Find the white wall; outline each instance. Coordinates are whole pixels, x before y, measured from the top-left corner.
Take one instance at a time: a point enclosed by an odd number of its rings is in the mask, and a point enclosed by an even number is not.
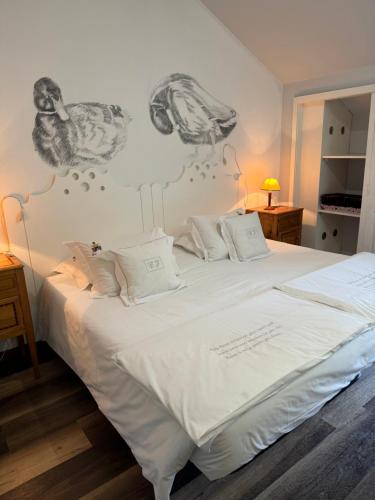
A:
[[[115,178],[122,184],[172,180],[178,176],[192,151],[192,146],[182,144],[177,133],[165,137],[151,124],[148,108],[150,93],[159,80],[171,73],[179,72],[191,75],[216,98],[235,109],[239,115],[238,124],[227,140],[237,148],[240,166],[246,173],[250,192],[256,191],[265,176],[278,176],[279,168],[282,86],[220,23],[198,0],[32,0],[1,0],[0,31],[0,59],[2,63],[0,94],[0,196],[14,191],[29,192],[43,187],[54,169],[47,165],[35,151],[31,136],[36,112],[33,102],[33,85],[41,76],[49,76],[60,85],[65,103],[92,102],[121,105],[127,109],[133,119],[129,126],[127,146],[107,165]]]
[[[289,177],[291,145],[292,123],[293,99],[297,96],[312,94],[331,90],[347,88],[371,84],[375,84],[375,66],[371,66],[343,73],[340,73],[334,76],[298,82],[284,86],[283,103],[282,130],[280,173],[280,181],[282,189],[279,197],[283,200],[288,200]]]

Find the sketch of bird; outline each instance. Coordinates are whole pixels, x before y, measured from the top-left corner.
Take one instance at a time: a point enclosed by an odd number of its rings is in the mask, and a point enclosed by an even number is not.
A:
[[[183,143],[195,145],[208,145],[212,146],[226,138],[233,130],[237,122],[237,114],[235,110],[220,102],[203,88],[195,79],[188,75],[177,73],[169,76],[159,83],[151,95],[150,104],[150,116],[155,127],[162,133],[166,135],[177,131]]]
[[[64,105],[60,88],[53,80],[47,77],[43,77],[34,84],[34,103],[38,111],[32,136],[35,147],[42,159],[54,167],[66,166],[71,167],[103,165],[111,160],[120,151],[124,148],[126,142],[128,125],[131,120],[126,111],[118,105],[108,105],[97,103],[81,103]]]

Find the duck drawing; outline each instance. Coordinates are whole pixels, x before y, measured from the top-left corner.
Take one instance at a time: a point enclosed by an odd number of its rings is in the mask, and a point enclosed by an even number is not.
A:
[[[88,103],[64,104],[60,88],[50,77],[43,77],[34,84],[34,103],[38,111],[32,136],[35,148],[43,160],[53,167],[74,167],[103,165],[113,159],[124,147],[126,142],[128,125],[131,120],[126,111],[118,105],[109,105],[97,103]]]
[[[198,147],[202,145],[211,145],[214,151],[215,144],[228,137],[236,125],[237,121],[237,114],[235,110],[219,101],[208,92],[192,77],[185,74],[176,73],[170,75],[158,84],[151,95],[150,104],[150,114],[152,122],[158,131],[165,135],[172,134],[175,130],[184,144],[190,144]]]

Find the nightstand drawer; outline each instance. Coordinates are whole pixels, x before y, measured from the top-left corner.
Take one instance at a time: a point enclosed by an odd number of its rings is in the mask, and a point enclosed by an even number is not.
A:
[[[300,226],[301,222],[301,213],[292,213],[290,214],[286,214],[279,217],[278,225],[278,229],[280,233],[290,230],[292,228]]]
[[[18,290],[16,275],[15,271],[5,271],[1,273],[0,274],[0,296],[8,295],[17,295],[17,288]]]
[[[259,214],[259,216],[265,238],[272,239],[273,235],[274,228],[273,227],[273,222],[272,218],[262,215],[264,214]]]
[[[31,314],[24,273],[23,264],[12,254],[0,254],[0,342],[10,338],[19,337],[20,346],[24,346],[24,337],[26,337],[34,370],[34,374],[37,379],[40,375]]]
[[[16,308],[14,302],[6,304],[0,305],[0,331],[4,329],[10,328],[15,326],[18,324]]]
[[[296,245],[300,245],[301,241],[302,220],[303,208],[293,207],[279,206],[272,209],[272,210],[262,207],[257,207],[253,209],[248,209],[245,213],[258,212],[259,217],[264,234],[266,238]]]
[[[11,297],[13,298],[4,299],[0,300],[0,339],[2,335],[6,335],[23,328],[23,318],[21,309],[19,301],[17,297]]]
[[[295,245],[300,245],[301,235],[301,231],[299,227],[296,227],[296,228],[285,231],[279,233],[279,241]]]

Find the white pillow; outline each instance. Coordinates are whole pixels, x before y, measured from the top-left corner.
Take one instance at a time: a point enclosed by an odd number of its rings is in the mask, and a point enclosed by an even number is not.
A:
[[[222,237],[219,231],[219,217],[214,215],[212,216],[193,216],[188,219],[188,221],[191,225],[192,229],[192,236],[197,246],[203,253],[205,260],[212,261],[224,259],[228,257],[228,250]]]
[[[85,290],[90,284],[90,280],[86,273],[82,270],[76,261],[72,257],[59,263],[57,267],[53,271],[57,273],[66,275],[73,279],[77,287],[81,289],[81,290]]]
[[[91,294],[92,298],[101,298],[107,296],[118,296],[121,288],[116,276],[115,268],[115,264],[111,256],[107,252],[99,250],[94,251],[91,245],[77,241],[72,241],[64,243],[71,251],[75,259],[79,266],[88,277],[89,281],[92,285]],[[165,236],[164,231],[160,228],[155,228],[150,231],[137,234],[124,236],[118,241],[118,245],[128,247],[138,245]],[[173,243],[173,238],[169,236],[171,246]],[[177,262],[175,263],[176,271],[178,270]]]
[[[263,233],[258,214],[255,212],[239,217],[223,217],[220,221],[221,231],[229,252],[230,259],[236,262],[247,261],[263,257],[271,253],[268,247]]]
[[[195,253],[198,257],[203,258],[208,261],[212,261],[224,259],[228,257],[228,250],[220,231],[219,221],[221,217],[217,215],[211,215],[207,216],[193,216],[188,218],[189,229],[176,241],[176,245],[181,246],[187,250]],[[228,214],[227,216],[233,216],[242,215],[245,211],[242,209],[238,209]]]
[[[193,237],[191,228],[190,226],[188,230],[175,240],[175,245],[180,247],[193,254],[194,254],[201,259],[205,258],[204,252],[201,248],[197,246]]]
[[[173,246],[174,240],[173,236],[166,235],[163,229],[159,227],[155,227],[150,231],[145,232],[125,237],[121,243],[118,248],[120,250],[129,248],[144,244],[149,242],[167,236],[169,244],[172,250]],[[176,274],[180,274],[180,270],[175,257],[173,254],[173,262],[175,269]]]
[[[106,296],[110,297],[119,295],[120,291],[120,286],[116,278],[115,271],[115,266],[113,261],[102,258],[106,252],[96,251],[90,245],[80,242],[66,242],[65,245],[68,246],[76,257],[80,265],[87,266],[89,278],[92,284],[91,295],[94,298],[100,298]]]
[[[120,296],[125,305],[138,304],[150,300],[168,292],[175,291],[184,286],[184,283],[177,277],[175,259],[172,253],[172,245],[169,237],[167,236],[136,246],[111,252],[116,262],[116,274],[121,286],[121,291]]]
[[[132,247],[146,243],[155,239],[159,239],[161,237],[165,236],[165,233],[163,229],[159,227],[154,227],[152,230],[134,234],[122,236],[122,237],[117,239],[116,248],[125,248]]]
[[[79,242],[70,241],[68,242],[63,242],[64,245],[68,247],[71,252],[73,260],[78,266],[81,270],[88,278],[88,279],[91,285],[92,283],[92,275],[90,269],[90,268],[86,259],[79,248],[80,247],[76,244]]]
[[[188,272],[206,265],[206,263],[203,259],[198,257],[193,253],[187,251],[181,247],[174,246],[173,253],[175,257],[181,274]]]

